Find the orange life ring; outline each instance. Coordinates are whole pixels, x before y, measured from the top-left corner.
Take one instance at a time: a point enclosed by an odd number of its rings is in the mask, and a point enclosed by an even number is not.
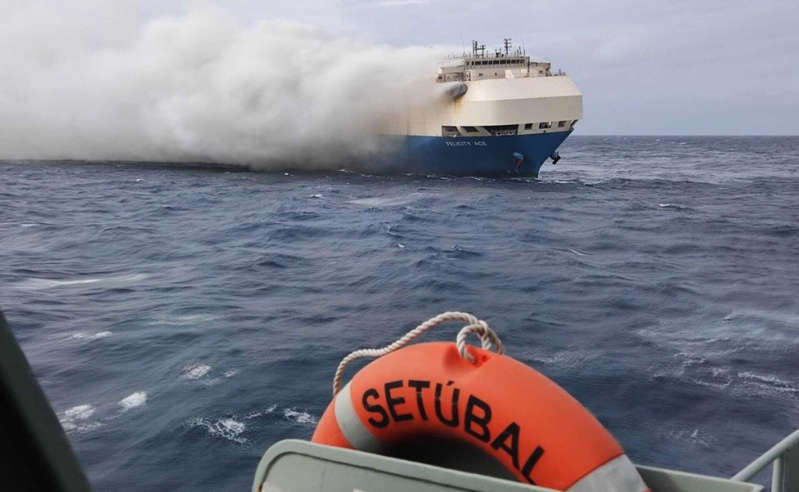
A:
[[[598,491],[643,492],[648,489],[620,445],[589,411],[558,385],[531,368],[509,357],[471,346],[467,348],[476,362],[463,359],[453,343],[434,342],[411,345],[379,358],[361,369],[330,403],[317,425],[312,442],[378,453],[405,440],[423,436],[457,440],[480,449],[497,460],[520,481],[569,492]]]

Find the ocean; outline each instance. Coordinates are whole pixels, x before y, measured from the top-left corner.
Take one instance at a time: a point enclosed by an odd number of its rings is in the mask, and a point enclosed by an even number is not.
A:
[[[330,398],[332,376],[338,361],[352,349],[387,345],[417,324],[444,310],[468,311],[485,320],[499,333],[510,355],[551,377],[591,410],[637,462],[729,477],[799,424],[799,137],[570,137],[560,149],[563,161],[543,166],[540,179],[367,175],[342,169],[328,172],[244,172],[126,163],[0,161],[0,304],[96,490],[247,490],[263,451],[282,438],[308,439]],[[453,340],[459,325],[444,325],[422,340]]]

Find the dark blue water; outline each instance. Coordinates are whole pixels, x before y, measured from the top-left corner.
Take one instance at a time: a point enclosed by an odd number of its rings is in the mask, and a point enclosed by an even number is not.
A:
[[[334,366],[350,349],[387,344],[423,320],[446,309],[466,310],[484,318],[498,331],[512,355],[552,377],[593,411],[637,462],[729,476],[799,424],[799,138],[575,137],[566,141],[559,166],[544,166],[541,180],[366,176],[343,172],[321,174],[220,172],[117,164],[0,162],[0,303],[97,490],[246,490],[262,452],[279,438],[308,438],[328,401]],[[458,325],[431,334],[427,339],[453,339]]]

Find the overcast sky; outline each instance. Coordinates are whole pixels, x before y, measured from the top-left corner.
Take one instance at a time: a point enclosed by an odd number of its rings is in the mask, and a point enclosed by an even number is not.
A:
[[[34,0],[0,0],[0,9],[12,28],[3,28],[0,37],[11,56],[41,32],[53,33],[47,43],[83,43],[85,38],[99,45],[125,44],[147,20],[170,15],[180,15],[209,3],[237,18],[245,26],[264,20],[288,20],[314,25],[333,35],[395,46],[468,46],[473,38],[491,47],[500,45],[505,36],[524,46],[529,54],[545,58],[572,76],[584,94],[584,118],[577,127],[581,134],[799,134],[799,0],[661,0],[657,1],[625,0],[582,1],[572,0],[483,1],[443,0],[232,0],[213,2],[143,0],[123,1],[77,0],[61,4]]]
[[[497,47],[505,36],[525,45],[527,52],[552,60],[554,67],[561,67],[575,79],[584,94],[585,117],[578,130],[583,134],[799,134],[799,0],[661,0],[657,1],[623,0],[586,1],[568,0],[487,1],[439,0],[342,0],[337,2],[232,0],[224,3],[241,17],[253,19],[279,17],[317,24],[333,32],[396,45],[433,44],[468,46],[473,38]]]

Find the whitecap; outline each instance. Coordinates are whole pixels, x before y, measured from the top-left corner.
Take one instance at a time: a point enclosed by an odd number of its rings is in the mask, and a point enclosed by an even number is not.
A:
[[[91,431],[103,426],[104,424],[100,422],[96,421],[94,422],[90,422],[76,425],[72,430],[76,432],[86,432]]]
[[[77,332],[72,334],[71,338],[76,339],[81,339],[92,340],[109,337],[113,334],[111,331],[103,331],[92,334],[88,334],[81,332]]]
[[[83,404],[72,407],[66,410],[62,413],[62,417],[64,420],[68,420],[72,421],[77,420],[83,420],[87,419],[93,415],[95,411],[95,409],[92,405],[88,404]]]
[[[211,371],[211,366],[204,364],[193,364],[188,366],[184,367],[181,377],[185,379],[197,380],[207,375]]]
[[[184,315],[167,318],[160,318],[148,323],[152,325],[161,325],[165,324],[182,326],[187,325],[193,325],[205,322],[209,322],[218,318],[217,316],[206,314],[187,314],[189,315]]]
[[[541,363],[556,366],[560,368],[574,368],[582,366],[598,357],[599,353],[590,351],[557,351],[559,352],[547,353],[546,355],[540,354],[532,356],[532,360]]]
[[[244,418],[245,420],[249,420],[260,417],[268,415],[272,413],[277,409],[277,405],[273,404],[267,408],[262,411],[254,411],[247,414]]]
[[[129,275],[102,277],[77,278],[73,279],[57,279],[35,278],[30,278],[23,281],[19,284],[20,288],[32,290],[40,290],[53,288],[75,286],[109,282],[118,283],[134,282],[148,277],[144,274],[132,274]]]
[[[686,207],[682,205],[669,203],[660,203],[659,202],[658,207],[663,208],[668,208],[678,210],[682,210],[686,209]]]
[[[143,391],[139,391],[131,394],[119,401],[118,404],[122,407],[123,411],[125,411],[141,406],[145,404],[147,400],[147,393]]]
[[[72,407],[64,411],[59,414],[59,421],[65,432],[86,432],[100,427],[103,424],[99,422],[86,422],[95,412],[95,408],[89,404],[84,404]]]
[[[283,414],[286,419],[294,421],[300,424],[309,424],[314,425],[317,423],[317,419],[312,415],[306,412],[297,410],[293,408],[287,408],[283,410]]]
[[[350,203],[368,207],[388,207],[404,205],[427,197],[429,194],[417,193],[412,193],[408,194],[400,195],[392,197],[372,197],[352,200]]]
[[[229,378],[234,376],[239,373],[239,370],[235,369],[233,369],[224,372],[224,377]]]
[[[790,382],[773,375],[767,375],[759,374],[747,371],[737,372],[737,376],[742,379],[747,383],[753,385],[766,392],[776,391],[782,393],[799,393],[799,388],[794,387]]]
[[[204,418],[195,418],[188,424],[192,427],[203,427],[207,430],[209,434],[215,437],[219,437],[241,444],[248,440],[240,436],[246,428],[245,424],[232,418],[222,418],[212,422],[208,419]]]
[[[703,431],[701,431],[697,428],[691,429],[686,429],[674,430],[669,432],[669,437],[674,440],[685,441],[708,448],[712,446],[710,445],[716,440],[713,436],[709,435]]]
[[[21,287],[34,290],[76,285],[80,285],[96,283],[102,281],[102,278],[93,278],[64,280],[35,278],[31,278],[21,283]]]
[[[590,255],[590,253],[584,252],[581,251],[576,249],[568,248],[568,251],[576,255],[581,256],[586,256]]]

